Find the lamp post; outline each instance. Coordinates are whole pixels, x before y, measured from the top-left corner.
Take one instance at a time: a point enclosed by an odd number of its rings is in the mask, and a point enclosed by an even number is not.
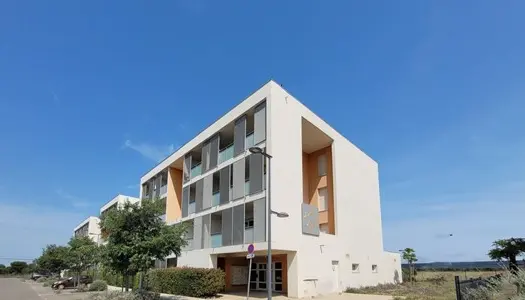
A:
[[[267,153],[259,147],[250,147],[249,150],[252,154],[259,154],[265,157],[263,158],[268,160],[268,174],[267,205],[267,215],[268,230],[267,265],[267,293],[268,291],[267,299],[272,299],[272,268],[271,245],[271,215],[274,214],[280,218],[285,218],[289,216],[286,212],[276,212],[271,209],[271,162],[272,156]]]

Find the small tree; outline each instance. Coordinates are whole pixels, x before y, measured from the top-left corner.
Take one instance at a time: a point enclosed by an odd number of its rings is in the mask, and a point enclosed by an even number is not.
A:
[[[7,269],[5,265],[1,264],[0,265],[0,275],[7,274]]]
[[[525,253],[525,239],[521,238],[510,238],[508,239],[502,239],[494,241],[492,245],[493,247],[488,253],[489,257],[494,260],[500,261],[505,258],[508,262],[509,268],[515,274],[518,270],[517,257]]]
[[[62,246],[53,245],[48,245],[43,249],[42,254],[37,260],[36,262],[39,269],[45,271],[49,272],[53,274],[59,274],[63,270],[69,268],[69,263],[68,261],[69,257],[69,253],[68,247]]]
[[[107,243],[104,247],[102,263],[111,269],[122,274],[125,279],[126,290],[129,286],[129,276],[133,276],[140,272],[145,272],[153,266],[155,259],[162,259],[171,254],[180,255],[181,249],[187,242],[182,238],[187,228],[185,224],[180,224],[169,226],[159,217],[166,212],[160,200],[142,200],[141,204],[126,203],[122,209],[110,211],[101,218],[100,227],[107,237]],[[143,282],[142,275],[138,286],[142,290]]]
[[[406,249],[402,250],[402,258],[407,261],[407,262],[409,266],[409,280],[411,283],[414,279],[414,263],[418,260],[416,256],[415,250],[411,248],[404,248]]]
[[[10,265],[11,272],[15,274],[23,274],[27,268],[28,266],[29,265],[25,262],[21,261],[12,261]]]
[[[77,275],[76,281],[75,285],[78,285],[78,282],[80,274],[96,263],[98,259],[98,247],[91,238],[83,236],[85,237],[72,237],[68,244],[69,246],[68,257],[67,262],[68,260],[69,269],[76,273]]]

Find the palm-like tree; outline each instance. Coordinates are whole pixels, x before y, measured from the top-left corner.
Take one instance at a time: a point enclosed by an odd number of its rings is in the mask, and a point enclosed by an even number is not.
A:
[[[488,255],[491,259],[501,261],[502,259],[506,259],[509,265],[509,269],[513,272],[516,272],[518,269],[517,261],[517,257],[525,253],[525,239],[521,238],[510,238],[508,239],[503,239],[494,241],[492,245],[493,247],[488,253]]]
[[[414,249],[410,248],[406,248],[402,250],[402,258],[407,261],[407,262],[409,266],[409,281],[413,282],[414,267],[414,263],[418,260]]]

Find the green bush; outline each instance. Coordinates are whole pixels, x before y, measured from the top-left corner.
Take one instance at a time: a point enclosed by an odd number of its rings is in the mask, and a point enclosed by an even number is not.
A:
[[[224,290],[225,286],[225,274],[221,269],[193,268],[184,267],[182,268],[155,269],[149,272],[148,277],[148,286],[152,292],[165,293],[193,297],[211,297]]]
[[[98,293],[90,295],[89,299],[92,300],[160,300],[160,293],[145,292],[147,291],[137,292],[125,292],[113,291],[109,291],[104,293]]]
[[[103,291],[107,290],[107,286],[108,286],[106,282],[102,280],[95,280],[94,282],[90,284],[89,289],[89,291]]]
[[[48,281],[48,278],[45,277],[41,277],[37,279],[36,282],[39,283],[44,283],[44,282]]]

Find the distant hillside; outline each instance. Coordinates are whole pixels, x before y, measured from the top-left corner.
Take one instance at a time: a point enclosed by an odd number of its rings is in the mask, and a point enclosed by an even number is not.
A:
[[[421,263],[416,263],[416,269],[424,270],[425,269],[499,269],[503,268],[507,265],[505,262],[489,261],[475,261],[471,262],[443,262]],[[524,265],[524,261],[520,261],[518,265]],[[406,264],[402,264],[404,268],[409,266]]]

